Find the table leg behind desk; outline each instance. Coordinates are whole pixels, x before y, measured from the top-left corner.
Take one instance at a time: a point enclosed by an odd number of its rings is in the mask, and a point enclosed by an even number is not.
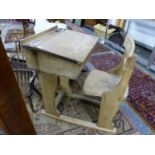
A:
[[[70,85],[70,79],[65,77],[60,76],[60,83],[61,89],[65,90],[67,93],[68,94],[72,94],[72,89]]]
[[[39,80],[41,87],[42,94],[43,98],[43,102],[45,110],[47,113],[57,116],[59,116],[59,113],[56,108],[55,102],[56,92],[58,84],[58,76],[42,72],[40,72],[39,75]]]

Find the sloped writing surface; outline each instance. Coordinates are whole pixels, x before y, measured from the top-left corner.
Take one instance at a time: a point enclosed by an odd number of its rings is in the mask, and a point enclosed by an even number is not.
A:
[[[35,52],[38,48],[38,50],[52,54],[69,59],[80,63],[83,63],[90,53],[92,49],[95,45],[98,39],[98,37],[69,30],[51,31],[47,30],[49,31],[47,31],[41,35],[38,35],[38,34],[34,36],[34,40],[32,37],[29,41],[26,42],[26,40],[23,45],[24,47],[28,47],[32,49],[31,50],[35,49]]]

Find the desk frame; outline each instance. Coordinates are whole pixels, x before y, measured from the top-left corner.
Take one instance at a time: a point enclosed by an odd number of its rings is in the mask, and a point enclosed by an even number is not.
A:
[[[53,55],[53,54],[34,49],[33,47],[33,51],[31,48],[27,48],[24,46],[24,51],[28,65],[29,67],[34,69],[38,71],[39,73],[39,82],[40,82],[43,99],[43,103],[44,109],[43,114],[44,114],[55,119],[56,119],[69,123],[78,125],[105,132],[112,133],[112,134],[116,133],[116,129],[111,130],[100,127],[95,123],[90,123],[92,122],[85,121],[62,115],[57,111],[56,106],[59,102],[61,99],[63,95],[60,95],[61,97],[56,98],[56,95],[57,87],[60,86],[60,88],[66,92],[67,96],[71,98],[75,98],[87,100],[90,102],[92,100],[88,98],[82,96],[78,94],[73,94],[72,90],[69,83],[70,79],[77,80],[81,72],[81,71],[85,64],[91,52],[91,50],[89,54],[82,63],[79,63],[68,59],[68,60],[58,56]],[[23,44],[28,40],[32,40],[37,36],[34,36],[22,41],[22,45]],[[37,35],[40,35],[45,33],[40,32],[42,33]],[[46,33],[50,31],[48,30],[47,29]],[[95,103],[97,101],[93,101]],[[95,41],[94,44],[95,46]]]

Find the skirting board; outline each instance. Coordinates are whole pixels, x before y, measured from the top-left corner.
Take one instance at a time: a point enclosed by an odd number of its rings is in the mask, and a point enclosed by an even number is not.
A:
[[[94,123],[90,123],[92,122],[85,121],[78,119],[70,117],[64,115],[60,115],[59,117],[56,116],[45,112],[45,110],[42,110],[42,114],[43,114],[49,117],[62,121],[68,123],[73,124],[84,127],[89,128],[96,130],[102,131],[103,132],[112,134],[116,134],[116,128],[115,128],[112,130],[104,128],[99,127]]]

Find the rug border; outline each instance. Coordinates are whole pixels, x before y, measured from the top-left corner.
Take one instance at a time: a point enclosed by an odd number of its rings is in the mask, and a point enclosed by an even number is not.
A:
[[[129,107],[132,111],[133,109],[133,113],[134,111],[135,113],[142,121],[146,126],[147,124],[147,126],[151,131],[154,135],[155,133],[155,129],[153,129],[153,127],[145,120],[144,119],[136,110],[136,109],[133,108],[131,104],[127,101],[127,100],[126,98],[125,102]]]

